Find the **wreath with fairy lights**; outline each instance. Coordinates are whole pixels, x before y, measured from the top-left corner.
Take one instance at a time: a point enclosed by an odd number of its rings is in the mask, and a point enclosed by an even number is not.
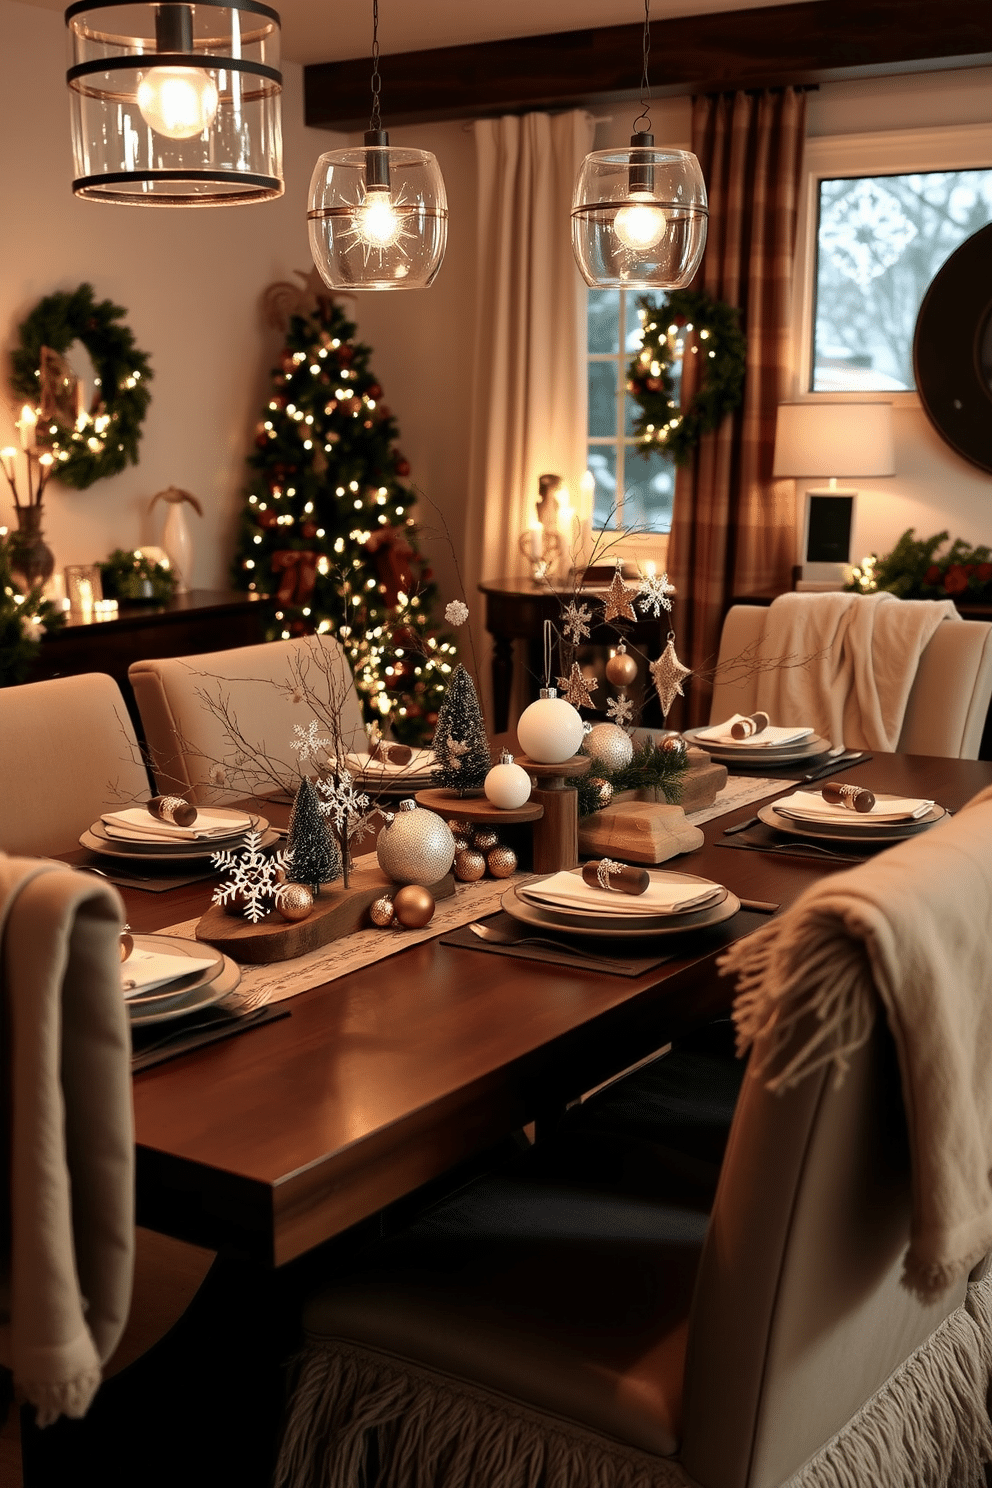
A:
[[[700,290],[671,290],[660,305],[648,296],[637,301],[642,323],[642,347],[627,368],[627,388],[640,410],[633,427],[643,456],[654,450],[668,451],[678,467],[687,464],[702,434],[716,429],[726,414],[741,406],[746,360],[746,339],[740,326],[738,310]],[[672,370],[680,338],[685,353],[694,353],[703,359],[697,390],[688,407],[682,410],[675,396],[675,382]]]
[[[64,484],[80,489],[125,470],[128,463],[136,465],[142,426],[151,396],[147,385],[153,376],[148,356],[137,348],[132,333],[123,321],[127,311],[108,300],[96,301],[91,284],[81,284],[74,292],[59,292],[43,298],[18,328],[19,346],[12,353],[12,388],[38,411],[37,439],[54,457],[53,474]],[[77,340],[85,346],[94,365],[96,386],[91,407],[78,409],[74,403],[76,378],[63,356]]]

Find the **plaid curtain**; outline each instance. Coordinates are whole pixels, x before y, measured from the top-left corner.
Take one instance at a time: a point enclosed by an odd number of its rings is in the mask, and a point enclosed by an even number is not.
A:
[[[677,589],[678,651],[684,663],[700,671],[687,690],[687,716],[669,721],[681,726],[708,722],[712,671],[718,651],[721,625],[730,595],[791,588],[791,568],[795,560],[795,509],[793,483],[771,480],[777,404],[788,395],[790,319],[793,263],[806,108],[805,91],[790,89],[703,96],[693,99],[692,146],[700,161],[709,192],[709,233],[701,274],[705,291],[738,307],[747,339],[747,366],[743,406],[699,442],[693,464],[678,472],[668,568]],[[687,375],[684,398],[693,392]]]

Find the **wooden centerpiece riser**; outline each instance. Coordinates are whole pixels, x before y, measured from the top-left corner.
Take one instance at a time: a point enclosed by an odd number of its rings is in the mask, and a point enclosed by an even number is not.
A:
[[[543,813],[533,830],[533,867],[535,872],[548,873],[576,867],[579,861],[578,819],[578,795],[572,781],[588,773],[592,765],[591,757],[578,754],[561,763],[549,764],[535,761],[522,753],[515,758],[535,782],[530,801],[543,808]]]
[[[373,857],[366,856],[354,863],[350,871],[351,886],[346,890],[338,883],[323,886],[308,919],[295,923],[286,922],[275,909],[256,925],[244,918],[233,918],[220,906],[212,905],[198,922],[195,934],[197,939],[209,943],[242,964],[265,964],[287,960],[307,953],[355,931],[370,927],[368,911],[374,901],[399,889],[381,870]],[[452,896],[456,887],[451,873],[438,882],[427,886],[436,900]]]

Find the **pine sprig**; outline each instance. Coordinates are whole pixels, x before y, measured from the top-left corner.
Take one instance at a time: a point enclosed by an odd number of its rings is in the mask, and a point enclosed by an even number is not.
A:
[[[0,688],[24,681],[38,652],[42,634],[62,628],[66,622],[64,614],[43,597],[41,583],[25,594],[13,581],[8,538],[0,537]]]
[[[612,788],[613,796],[626,791],[654,788],[663,790],[667,803],[676,804],[681,800],[684,775],[689,767],[686,751],[670,752],[659,750],[650,738],[636,748],[629,764],[617,770],[611,770],[598,761],[594,761],[591,772],[577,781],[579,816],[585,817],[603,808],[606,803],[600,798],[599,785],[592,782],[606,781]]]

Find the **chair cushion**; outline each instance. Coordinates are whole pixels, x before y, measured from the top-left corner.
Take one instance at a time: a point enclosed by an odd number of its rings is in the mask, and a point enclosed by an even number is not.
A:
[[[697,1208],[512,1177],[486,1178],[431,1212],[411,1230],[380,1247],[374,1268],[311,1299],[304,1324],[313,1339],[349,1341],[475,1383],[653,1454],[672,1455],[677,1450],[681,1426],[682,1381],[688,1314],[707,1217]]]

